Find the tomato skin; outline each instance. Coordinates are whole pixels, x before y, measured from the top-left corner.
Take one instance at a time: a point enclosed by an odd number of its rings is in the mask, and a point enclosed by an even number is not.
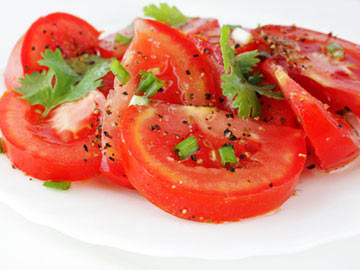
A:
[[[293,110],[301,121],[300,122],[315,152],[317,159],[317,163],[320,168],[328,171],[344,165],[353,160],[359,153],[360,149],[358,144],[359,140],[354,131],[343,120],[340,124],[333,115],[324,108],[324,104],[309,94],[301,86],[291,79],[284,69],[268,60],[263,63],[263,68],[268,74],[272,74],[276,78],[277,82],[283,93],[289,102]]]
[[[21,61],[21,51],[23,43],[23,37],[21,37],[14,47],[8,60],[8,62],[6,68],[4,72],[4,79],[5,85],[7,89],[12,89],[20,86],[19,81],[18,83],[19,78],[23,77],[24,76],[23,67]]]
[[[212,108],[197,108],[175,105],[157,105],[150,106],[130,106],[124,114],[121,126],[121,138],[123,142],[120,146],[128,178],[138,191],[150,201],[167,212],[181,218],[202,222],[209,220],[215,223],[227,221],[234,221],[264,213],[273,210],[291,196],[298,176],[302,170],[305,159],[298,154],[305,153],[305,141],[302,131],[290,128],[258,123],[254,121],[246,121],[239,118],[228,119],[225,112]],[[211,145],[218,144],[227,140],[223,133],[223,128],[228,127],[227,122],[231,123],[236,136],[240,136],[243,130],[253,130],[252,138],[262,144],[258,152],[254,152],[253,157],[246,161],[245,167],[238,167],[234,173],[222,167],[220,163],[206,167],[209,162],[204,159],[200,164],[189,159],[180,162],[173,158],[173,148],[177,141],[184,137],[192,130],[201,130],[199,137],[209,141]],[[288,147],[280,149],[272,143],[275,134],[283,134]],[[184,126],[183,119],[192,119],[190,126]],[[156,123],[160,126],[157,130],[148,128]],[[198,141],[201,145],[196,157],[204,157],[200,155],[203,144]],[[221,142],[217,142],[217,137],[222,137]],[[269,163],[275,165],[271,171]],[[266,131],[268,138],[260,130]],[[239,142],[233,141],[236,148]],[[178,133],[179,139],[172,135]],[[208,125],[214,128],[209,131]],[[211,116],[211,120],[205,121]],[[167,131],[167,135],[162,134]]]
[[[63,143],[50,138],[47,142],[39,135],[34,132],[35,127],[29,115],[31,107],[25,100],[21,99],[19,94],[9,89],[3,96],[0,101],[0,128],[2,132],[5,151],[9,158],[16,167],[24,172],[28,175],[43,180],[63,181],[66,180],[72,181],[88,179],[100,174],[99,169],[101,158],[101,154],[100,149],[96,146],[91,146],[91,140],[95,140],[94,136],[81,138],[70,144]],[[84,151],[84,145],[87,145],[88,151]]]
[[[122,64],[130,74],[130,80],[124,87],[115,79],[115,84],[114,91],[110,91],[108,98],[108,111],[105,115],[103,130],[107,132],[110,136],[103,136],[104,157],[102,163],[101,170],[104,175],[118,183],[122,184],[125,180],[124,176],[124,170],[121,164],[121,158],[119,151],[118,140],[120,119],[123,113],[127,108],[140,80],[139,71],[144,70],[152,70],[156,69],[156,76],[160,79],[166,82],[162,92],[157,93],[151,98],[153,99],[174,104],[186,104],[219,106],[220,102],[220,93],[217,79],[212,72],[213,65],[209,62],[208,51],[200,51],[190,39],[185,34],[162,23],[150,20],[140,19],[135,20],[135,36],[122,61]]]
[[[326,34],[306,29],[293,26],[267,25],[252,31],[255,40],[261,44],[260,50],[266,50],[269,54],[269,58],[281,65],[287,70],[290,76],[317,98],[323,102],[330,105],[330,108],[334,111],[342,109],[346,106],[350,108],[354,113],[360,116],[360,46],[345,40],[332,36],[332,34]],[[339,60],[327,55],[327,51],[326,47],[330,42],[335,42],[343,48],[345,52],[345,57]]]
[[[42,68],[38,62],[41,58],[41,53],[46,49],[54,50],[59,47],[66,58],[76,57],[86,53],[92,54],[96,53],[98,45],[98,38],[100,34],[95,28],[85,21],[75,16],[68,14],[59,12],[57,13],[53,13],[39,19],[33,23],[25,34],[21,54],[21,59],[25,73],[30,73],[35,71],[39,72]]]

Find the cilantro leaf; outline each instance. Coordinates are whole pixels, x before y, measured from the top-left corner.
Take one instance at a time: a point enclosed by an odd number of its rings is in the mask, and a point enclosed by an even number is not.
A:
[[[164,3],[160,3],[158,8],[157,6],[153,4],[143,7],[143,11],[145,16],[153,18],[157,21],[165,23],[170,26],[172,27],[176,27],[181,26],[185,24],[189,18],[181,13],[175,6],[170,7],[168,4]]]
[[[279,99],[283,98],[282,93],[279,91],[275,92],[271,90],[276,86],[270,84],[262,85],[261,83],[263,80],[262,75],[258,72],[253,73],[253,68],[260,62],[258,50],[246,52],[235,56],[235,50],[229,46],[228,42],[230,33],[230,27],[225,25],[221,30],[221,35],[220,42],[225,71],[229,73],[222,76],[223,83],[220,85],[223,90],[223,94],[233,100],[232,105],[233,108],[238,109],[238,116],[246,118],[258,116],[262,114],[262,109],[258,99],[257,94],[264,95],[270,98]]]
[[[15,89],[15,91],[23,95],[22,98],[27,100],[30,105],[34,105],[39,104],[45,107],[42,117],[46,117],[51,110],[57,106],[65,102],[74,101],[86,96],[86,94],[102,85],[102,80],[100,79],[109,72],[110,64],[110,60],[104,61],[98,64],[96,64],[85,72],[84,77],[75,72],[66,62],[63,58],[59,49],[55,51],[47,50],[42,54],[43,59],[38,61],[43,66],[48,67],[48,72],[44,70],[40,73],[35,72],[20,79],[21,86]]]
[[[108,62],[113,60],[116,58],[110,58],[112,59],[107,58],[103,58],[103,57],[91,54],[85,54],[78,57],[71,58],[66,60],[66,63],[79,75],[84,75],[86,71],[87,71],[93,67],[98,64],[108,63]]]
[[[115,40],[114,39],[115,43],[123,44],[127,44],[131,42],[133,38],[133,36],[127,37],[129,36],[125,36],[119,33],[116,33]]]

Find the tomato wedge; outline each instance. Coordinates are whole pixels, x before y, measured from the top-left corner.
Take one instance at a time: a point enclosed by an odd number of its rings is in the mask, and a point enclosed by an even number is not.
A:
[[[306,146],[303,133],[300,129],[296,129],[249,120],[229,117],[227,112],[221,111],[215,108],[159,104],[152,106],[131,106],[124,115],[121,125],[121,150],[123,155],[126,172],[130,181],[138,191],[154,204],[169,213],[181,218],[202,222],[215,222],[234,221],[262,214],[278,207],[290,197],[293,193],[296,180],[303,168],[306,158]],[[195,136],[199,144],[200,150],[180,162],[174,151],[174,147],[190,135]],[[223,168],[217,150],[225,143],[232,143],[235,153],[239,160],[238,164],[231,168]],[[227,136],[230,131],[232,136]]]
[[[41,17],[31,25],[24,37],[21,55],[21,61],[23,65],[25,73],[30,73],[34,71],[41,71],[42,68],[37,61],[42,58],[41,53],[46,49],[54,50],[59,47],[65,57],[69,58],[79,56],[85,53],[94,54],[97,50],[97,44],[100,33],[95,28],[85,21],[73,15],[58,12],[50,14],[44,17]]]
[[[359,139],[351,128],[343,120],[340,124],[319,100],[313,97],[304,89],[292,79],[289,76],[283,68],[273,63],[269,60],[265,60],[262,68],[270,74],[274,74],[276,80],[283,93],[289,102],[293,110],[296,114],[315,152],[317,159],[318,166],[324,170],[329,170],[337,168],[353,160],[359,153]]]
[[[310,30],[293,26],[287,26],[267,25],[252,31],[260,50],[266,49],[269,53],[269,57],[285,68],[293,78],[313,95],[325,103],[329,104],[333,111],[341,110],[345,107],[349,108],[360,117],[360,46],[356,44],[335,37],[331,34],[325,34]],[[340,46],[344,53],[343,57],[334,57],[327,47],[335,44]]]
[[[208,55],[213,53],[209,50],[200,51],[188,37],[179,31],[164,24],[155,21],[142,19],[138,19],[134,21],[135,31],[134,38],[123,59],[122,64],[130,74],[130,80],[124,87],[115,79],[115,90],[109,93],[103,128],[104,134],[103,138],[104,156],[102,167],[102,172],[109,178],[122,185],[129,187],[131,186],[125,178],[124,170],[121,164],[121,158],[118,152],[119,146],[118,136],[119,132],[119,125],[123,112],[126,110],[131,99],[134,94],[140,80],[139,71],[152,71],[157,77],[166,83],[161,92],[156,93],[152,98],[158,100],[175,104],[187,104],[207,106],[218,106],[221,102],[218,83],[212,72],[212,66],[209,62]]]
[[[9,158],[17,168],[23,171],[30,176],[43,180],[63,181],[68,180],[73,181],[87,179],[98,175],[101,158],[100,143],[100,134],[96,135],[95,129],[99,124],[101,114],[93,115],[89,114],[90,118],[83,119],[87,122],[79,120],[80,126],[78,132],[74,133],[70,132],[66,126],[73,126],[73,122],[69,123],[68,118],[72,121],[76,118],[82,117],[84,112],[79,112],[79,106],[88,112],[89,108],[89,104],[93,104],[94,100],[80,104],[79,102],[74,104],[74,108],[66,108],[71,103],[68,103],[64,109],[67,118],[61,117],[62,113],[58,114],[56,118],[52,118],[57,111],[57,108],[45,119],[40,118],[41,113],[36,112],[41,108],[35,106],[31,106],[14,91],[8,90],[3,96],[0,101],[0,127],[3,137],[3,145]],[[94,94],[95,99],[105,102],[105,98],[100,94]],[[76,111],[76,115],[70,117],[66,110]],[[54,132],[54,127],[60,131]]]

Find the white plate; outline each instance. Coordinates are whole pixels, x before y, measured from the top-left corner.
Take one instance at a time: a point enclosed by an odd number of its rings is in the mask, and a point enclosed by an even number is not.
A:
[[[100,177],[92,181],[75,183],[69,191],[56,191],[43,188],[42,182],[35,180],[31,181],[18,170],[12,169],[9,161],[4,155],[0,155],[0,200],[33,222],[51,227],[73,237],[86,242],[115,247],[125,250],[154,256],[193,257],[207,259],[237,259],[249,256],[289,253],[302,250],[335,240],[360,234],[360,160],[356,161],[346,168],[327,175],[313,173],[308,171],[303,174],[297,187],[298,195],[291,198],[278,210],[267,215],[239,222],[218,225],[194,223],[176,218],[156,208],[135,192],[121,188]],[[334,30],[338,34],[355,41],[360,41],[360,37],[356,27],[356,14],[360,11],[358,2],[350,1],[338,5],[338,1],[318,3],[312,0],[312,5],[296,2],[294,7],[287,1],[262,1],[261,8],[253,1],[248,3],[247,12],[242,13],[239,23],[254,25],[258,22],[296,23],[324,31]],[[229,7],[209,3],[206,15],[226,14]],[[224,21],[234,23],[238,22],[239,14],[232,12]],[[196,2],[193,14],[198,14],[201,5]],[[295,14],[289,10],[297,10]],[[349,29],[349,25],[355,28]]]

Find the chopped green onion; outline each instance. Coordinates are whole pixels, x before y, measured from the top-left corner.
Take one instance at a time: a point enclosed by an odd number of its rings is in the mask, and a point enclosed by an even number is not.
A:
[[[2,140],[0,137],[0,154],[4,153],[4,151],[2,145]]]
[[[196,137],[192,136],[189,136],[188,138],[184,140],[174,147],[174,150],[180,160],[183,160],[188,157],[195,153],[199,150],[199,145],[197,140]]]
[[[133,36],[128,37],[123,35],[119,33],[116,33],[115,40],[116,43],[125,44],[127,44],[131,42],[133,38]]]
[[[136,91],[137,94],[141,94],[145,93],[146,97],[150,98],[155,94],[156,94],[159,89],[163,86],[163,82],[159,79],[152,73],[150,72],[140,71],[141,78],[140,82]]]
[[[222,166],[225,167],[228,165],[234,165],[238,163],[238,161],[235,155],[235,153],[234,149],[232,145],[223,145],[222,147],[218,149],[219,154],[221,158]]]
[[[59,182],[51,181],[47,181],[43,183],[43,187],[44,186],[48,188],[56,189],[61,190],[68,190],[70,188],[71,184],[71,182],[69,181]]]
[[[334,42],[330,42],[326,47],[329,55],[330,55],[335,58],[340,59],[344,57],[345,56],[345,52],[343,48],[341,46]]]
[[[129,104],[129,106],[133,105],[137,105],[142,106],[150,103],[149,99],[146,97],[142,96],[134,95],[131,100]]]
[[[130,77],[130,75],[126,70],[120,63],[116,58],[112,63],[110,69],[112,72],[117,78],[120,82],[120,83],[124,85],[125,84],[129,81]]]

